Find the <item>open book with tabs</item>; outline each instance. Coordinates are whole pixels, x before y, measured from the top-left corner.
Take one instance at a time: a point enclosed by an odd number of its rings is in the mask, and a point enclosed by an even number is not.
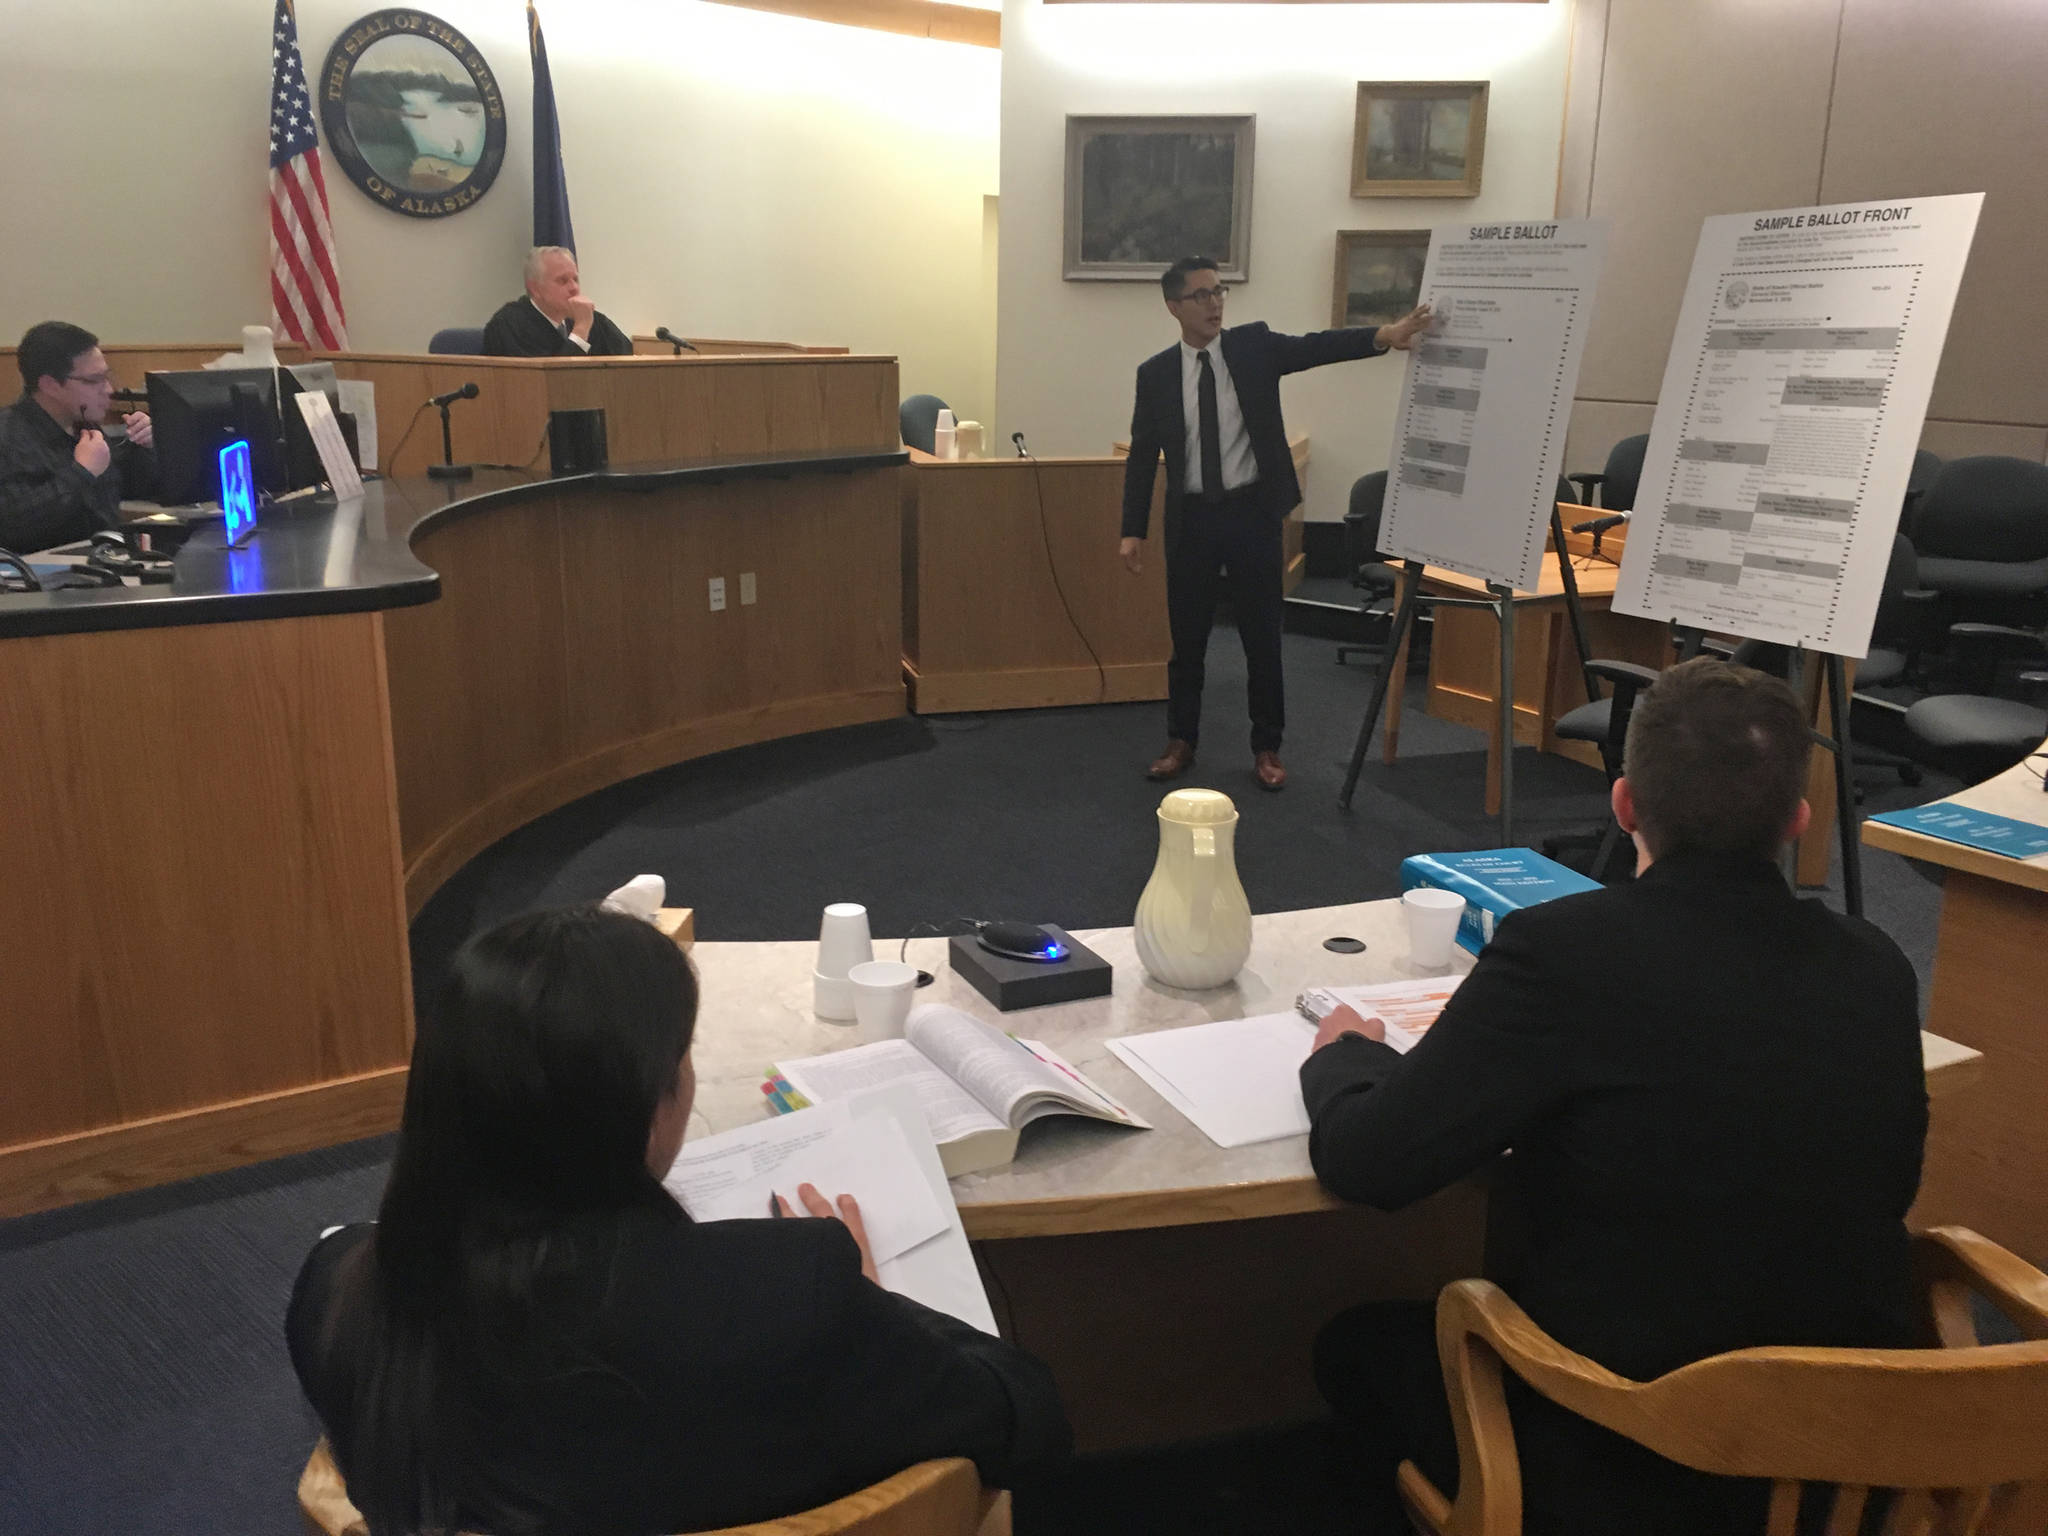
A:
[[[826,1054],[775,1063],[776,1071],[813,1104],[823,1104],[869,1088],[902,1082],[916,1091],[949,1178],[1000,1166],[1014,1159],[1023,1126],[1048,1115],[1073,1114],[1142,1129],[1151,1127],[1041,1042],[1019,1040],[959,1010],[941,1005],[924,1005],[911,1010],[903,1039],[881,1041]]]

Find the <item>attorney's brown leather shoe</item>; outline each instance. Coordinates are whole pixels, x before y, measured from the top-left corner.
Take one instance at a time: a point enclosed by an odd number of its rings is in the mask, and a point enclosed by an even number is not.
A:
[[[1195,756],[1195,748],[1191,743],[1177,738],[1169,739],[1165,752],[1151,763],[1146,772],[1146,778],[1155,781],[1164,781],[1179,777],[1192,766]]]
[[[1275,751],[1256,752],[1254,763],[1255,778],[1262,789],[1269,791],[1278,791],[1284,788],[1287,780],[1287,772]]]

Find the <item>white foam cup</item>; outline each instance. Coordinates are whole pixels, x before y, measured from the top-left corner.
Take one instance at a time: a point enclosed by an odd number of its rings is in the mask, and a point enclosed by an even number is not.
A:
[[[816,964],[814,968],[814,1008],[819,1017],[842,1020],[854,1019],[852,989],[846,978],[854,966],[873,960],[873,950],[866,907],[856,903],[833,903],[824,909]]]
[[[1415,887],[1403,892],[1402,901],[1408,925],[1411,960],[1420,967],[1434,968],[1448,965],[1458,928],[1466,906],[1465,899],[1456,893],[1432,887]]]
[[[863,1042],[900,1038],[903,1034],[915,991],[918,973],[916,967],[890,960],[867,961],[852,967],[848,974],[858,1035]]]

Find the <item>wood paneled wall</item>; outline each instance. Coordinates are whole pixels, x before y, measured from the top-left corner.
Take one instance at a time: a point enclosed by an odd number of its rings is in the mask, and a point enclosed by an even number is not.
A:
[[[414,551],[443,577],[440,601],[387,615],[391,697],[407,892],[413,909],[469,858],[524,822],[601,787],[669,763],[762,740],[902,714],[898,470],[889,469],[670,488],[645,494],[576,486],[534,501],[457,517],[422,534]],[[716,575],[726,580],[727,608],[711,612],[707,584]],[[741,576],[753,573],[759,601],[741,604]]]
[[[480,397],[452,406],[451,433],[456,461],[545,468],[547,415],[552,410],[605,409],[609,460],[618,466],[715,454],[860,448],[893,449],[898,445],[896,359],[842,354],[537,360],[331,353],[339,375],[376,384],[379,453],[388,474],[416,474],[441,457],[438,412],[421,406],[430,397],[476,381]]]
[[[379,614],[18,638],[3,642],[8,681],[0,691],[0,820],[8,841],[0,913],[11,956],[0,1034],[0,1216],[387,1129],[410,1046],[409,966]],[[192,1117],[226,1109],[227,1127],[196,1128]]]
[[[1982,452],[2048,459],[2048,289],[2035,276],[2048,230],[2048,179],[2039,172],[2040,145],[2048,139],[2048,30],[2037,7],[2006,0],[1778,0],[1763,6],[1748,0],[1577,0],[1557,212],[1611,219],[1608,261],[1583,363],[1566,456],[1569,469],[1599,469],[1618,438],[1648,430],[1702,218],[1715,213],[1978,190],[1987,194],[1921,443],[1946,457]]]

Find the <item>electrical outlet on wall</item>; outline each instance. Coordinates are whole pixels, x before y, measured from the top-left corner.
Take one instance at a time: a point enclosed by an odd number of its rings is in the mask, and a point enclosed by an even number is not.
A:
[[[709,607],[712,612],[724,611],[726,607],[726,585],[723,577],[711,577],[709,581]]]
[[[739,600],[742,606],[755,604],[757,597],[756,573],[749,571],[741,573],[739,579]]]

